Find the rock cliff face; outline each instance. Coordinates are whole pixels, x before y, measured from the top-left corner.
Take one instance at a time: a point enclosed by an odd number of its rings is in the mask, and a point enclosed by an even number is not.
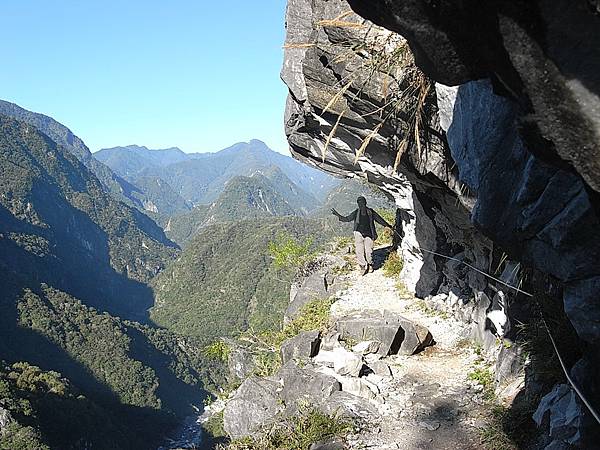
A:
[[[586,355],[573,369],[584,391],[593,398],[591,380],[596,379],[600,341],[600,241],[597,236],[600,229],[600,123],[599,106],[600,20],[584,1],[499,2],[481,7],[478,2],[395,0],[288,0],[286,54],[282,77],[290,89],[284,122],[294,156],[338,175],[364,177],[395,198],[402,212],[405,234],[401,249],[406,264],[402,277],[410,291],[460,315],[472,326],[473,335],[488,344],[497,336],[511,337],[517,317],[527,314],[533,302],[455,261],[463,261],[487,273],[495,272],[511,286],[523,282],[524,289],[549,295],[543,301],[562,307],[581,340]],[[451,260],[430,252],[455,257]]]

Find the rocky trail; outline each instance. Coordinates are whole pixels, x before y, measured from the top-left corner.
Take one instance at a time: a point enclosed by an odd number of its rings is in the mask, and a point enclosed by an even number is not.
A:
[[[468,327],[445,313],[432,310],[421,300],[414,298],[395,277],[387,277],[381,267],[388,250],[384,248],[376,250],[375,271],[366,275],[348,269],[348,258],[326,254],[317,269],[302,278],[292,290],[286,320],[294,320],[306,305],[317,299],[332,298],[326,330],[303,331],[282,343],[280,351],[282,365],[274,375],[259,378],[250,372],[239,388],[224,401],[207,409],[210,414],[223,411],[223,428],[231,438],[236,439],[263,432],[275,422],[293,416],[305,403],[329,415],[350,418],[356,426],[343,442],[326,442],[312,446],[311,450],[373,449],[460,450],[485,448],[481,438],[489,413],[490,387],[493,383],[486,357],[481,350],[470,344]],[[233,351],[235,368],[244,361],[243,350]]]
[[[371,422],[359,433],[349,438],[350,449],[478,449],[482,447],[478,428],[485,426],[485,409],[482,405],[483,401],[482,387],[467,378],[479,357],[473,349],[465,345],[467,333],[463,324],[449,317],[443,317],[427,309],[411,296],[398,289],[394,280],[385,276],[381,268],[364,276],[356,271],[344,277],[348,288],[339,293],[339,299],[333,304],[331,312],[334,321],[357,312],[375,311],[382,314],[396,313],[427,328],[433,336],[435,344],[414,355],[396,355],[383,357],[381,361],[389,365],[393,377],[366,376],[377,386],[381,400],[377,407],[379,414],[377,420]]]

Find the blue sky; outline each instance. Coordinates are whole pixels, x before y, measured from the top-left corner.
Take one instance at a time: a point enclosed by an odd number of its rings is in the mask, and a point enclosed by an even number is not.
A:
[[[178,146],[187,151],[216,151],[233,143],[254,138],[264,140],[273,150],[288,153],[283,128],[283,112],[287,90],[279,78],[283,55],[285,0],[222,0],[218,2],[199,0],[1,0],[0,5],[0,37],[2,44],[2,68],[0,72],[0,98],[17,103],[25,108],[49,115],[67,126],[85,141],[92,151],[111,146],[137,144],[155,148]]]

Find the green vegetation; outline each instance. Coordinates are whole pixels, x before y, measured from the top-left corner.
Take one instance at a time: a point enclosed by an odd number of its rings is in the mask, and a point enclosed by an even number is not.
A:
[[[0,115],[0,210],[4,218],[0,223],[0,233],[5,237],[0,242],[0,273],[17,273],[24,282],[45,283],[72,294],[89,305],[126,317],[139,316],[139,311],[150,306],[152,299],[151,293],[142,283],[148,282],[177,252],[154,222],[134,209],[114,200],[91,173],[69,152],[32,127]],[[0,292],[6,295],[2,285]]]
[[[443,319],[448,319],[449,317],[448,312],[438,310],[434,308],[430,308],[424,300],[420,299],[414,299],[413,306],[424,314],[431,317],[436,316],[440,317]]]
[[[316,299],[306,304],[301,308],[297,317],[277,331],[267,331],[260,333],[255,333],[251,331],[243,333],[240,337],[240,341],[244,342],[248,347],[253,356],[255,367],[255,374],[263,377],[273,375],[281,366],[281,359],[280,352],[281,346],[284,341],[293,337],[304,331],[325,330],[329,323],[329,311],[334,299],[328,298],[326,299]]]
[[[8,344],[2,348],[2,354],[13,360],[29,360],[44,368],[56,368],[82,392],[71,397],[58,395],[62,392],[55,372],[39,377],[55,395],[52,408],[66,416],[76,409],[81,428],[69,428],[68,421],[76,419],[66,417],[57,422],[59,414],[54,412],[46,418],[44,410],[36,409],[39,419],[35,426],[47,442],[60,442],[55,448],[68,448],[84,437],[96,448],[120,448],[144,449],[155,444],[176,424],[176,420],[193,413],[193,406],[200,406],[204,394],[199,379],[210,380],[211,365],[204,362],[193,345],[165,330],[161,330],[116,318],[86,306],[69,295],[43,284],[39,290],[26,290],[19,298],[16,305],[16,323],[9,322],[4,308],[2,320],[2,340]],[[26,379],[35,379],[36,373],[28,369]],[[87,400],[81,403],[76,401],[82,394]],[[101,405],[101,409],[85,406],[91,404]],[[51,420],[46,428],[44,420]],[[43,402],[39,407],[47,408]]]
[[[395,251],[391,251],[388,255],[383,265],[383,271],[385,276],[390,277],[398,277],[403,269],[403,261],[401,256]]]
[[[269,253],[273,258],[275,267],[294,270],[298,269],[314,258],[315,254],[311,251],[313,240],[310,236],[301,243],[292,236],[279,234],[275,241],[270,241],[268,247]]]
[[[335,239],[333,245],[333,249],[334,251],[338,251],[343,249],[347,249],[352,246],[354,245],[354,240],[352,237],[348,236],[340,236]]]
[[[213,441],[222,439],[226,438],[227,434],[224,429],[223,420],[223,411],[215,414],[211,417],[204,423],[202,425],[203,430],[208,434],[209,438]]]
[[[474,381],[478,384],[483,387],[484,396],[490,399],[494,398],[494,388],[495,388],[493,375],[490,369],[486,367],[482,367],[478,366],[473,369],[468,375],[468,379]]]
[[[256,174],[250,177],[237,176],[229,180],[218,197],[210,206],[198,205],[189,212],[169,218],[167,230],[168,236],[184,247],[204,227],[218,223],[228,223],[243,220],[255,219],[257,222],[267,220],[271,217],[304,215],[301,210],[297,210],[289,204],[285,196],[276,189],[271,180],[260,174]],[[290,186],[294,184],[286,177],[289,186],[281,192],[290,192],[294,190]],[[305,204],[298,207],[305,207]]]
[[[126,448],[123,442],[119,442],[119,437],[125,437],[124,429],[107,410],[84,397],[65,379],[54,371],[43,371],[39,368],[23,362],[10,365],[2,364],[0,368],[0,404],[9,414],[9,426],[0,434],[0,450],[45,450],[51,448],[74,448],[81,445],[93,445],[98,449]],[[132,436],[132,448],[139,448],[140,441]]]
[[[257,436],[236,440],[221,449],[236,450],[306,450],[314,443],[332,437],[343,437],[354,429],[351,421],[324,414],[314,408],[303,406],[297,414],[273,425],[267,430]]]
[[[290,242],[306,241],[307,237],[313,237],[315,246],[331,238],[323,221],[293,217],[285,217],[259,221],[247,220],[234,223],[220,224],[203,229],[188,246],[178,259],[152,281],[157,301],[151,311],[151,318],[160,325],[180,334],[194,338],[200,345],[205,346],[222,337],[233,336],[251,328],[258,332],[280,329],[284,312],[289,302],[289,290],[295,271],[288,269],[277,269],[268,251],[268,245],[282,235],[288,235]]]
[[[373,189],[372,185],[364,181],[357,179],[351,179],[344,182],[330,192],[325,200],[324,204],[310,215],[317,217],[327,217],[331,219],[331,225],[339,231],[350,230],[347,234],[351,235],[351,225],[338,222],[337,218],[331,216],[331,208],[334,208],[343,214],[347,214],[357,208],[356,198],[359,196],[365,196],[369,206],[379,212],[384,211],[395,210],[395,205],[382,193]],[[393,224],[394,219],[393,217],[391,223]]]
[[[212,343],[204,348],[203,353],[206,357],[219,360],[223,362],[227,362],[231,351],[231,347],[226,343],[220,340]]]
[[[328,189],[337,185],[339,181],[323,172],[303,164],[271,150],[262,142],[254,140],[247,143],[239,143],[223,151],[215,153],[187,154],[176,148],[158,151],[136,146],[101,150],[94,155],[117,173],[135,184],[137,178],[141,176],[155,176],[169,183],[175,191],[191,204],[200,204],[209,205],[216,201],[228,181],[237,176],[247,176],[251,174],[261,173],[269,178],[278,192],[283,193],[284,189],[280,182],[280,176],[271,172],[280,171],[285,177],[295,180],[294,190],[300,193],[299,197],[308,196],[302,203],[314,207],[326,193]],[[294,192],[285,192],[286,200],[296,209]],[[306,201],[312,197],[312,204]]]
[[[535,408],[523,408],[521,405],[508,408],[497,404],[492,407],[491,413],[485,428],[481,429],[481,440],[486,449],[491,450],[516,450],[524,447],[517,444],[519,442],[525,442],[531,438],[532,421],[531,417],[534,412]]]
[[[385,227],[378,235],[378,237],[375,243],[377,245],[391,245],[393,238],[393,231]],[[375,211],[387,222],[393,226],[395,222],[395,210],[379,208]]]
[[[68,128],[47,116],[26,110],[14,104],[0,100],[0,113],[26,123],[36,128],[51,139],[56,143],[70,152],[94,174],[102,184],[105,190],[118,200],[132,205],[134,204],[128,196],[130,190],[127,182],[117,176],[106,166],[98,161],[91,153],[82,140],[73,134]]]

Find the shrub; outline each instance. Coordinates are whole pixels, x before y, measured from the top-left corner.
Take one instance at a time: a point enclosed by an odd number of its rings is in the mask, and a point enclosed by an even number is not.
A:
[[[223,411],[220,411],[212,416],[205,422],[202,424],[202,428],[213,440],[221,438],[228,436],[227,435],[224,429],[223,418]]]
[[[354,239],[350,237],[346,236],[338,236],[335,240],[333,244],[334,251],[338,251],[343,249],[347,249],[349,247],[354,245]]]
[[[311,250],[313,243],[312,238],[307,238],[302,242],[289,235],[279,234],[275,241],[269,242],[268,247],[269,254],[273,257],[275,266],[279,268],[292,269],[298,269],[314,257],[314,254]]]
[[[385,228],[382,232],[378,234],[377,243],[378,244],[392,245],[393,235],[393,231],[387,228]],[[395,220],[395,212],[390,210],[378,209],[377,212],[385,221],[394,226]]]
[[[265,332],[258,334],[248,332],[241,334],[241,339],[250,343],[252,351],[254,355],[255,368],[255,374],[259,376],[269,376],[276,372],[281,366],[280,351],[281,346],[284,341],[293,337],[304,331],[320,330],[324,330],[328,324],[329,320],[329,311],[333,301],[332,297],[324,299],[315,299],[306,304],[301,308],[298,316],[290,322],[284,325],[280,331],[274,332]]]
[[[354,425],[350,421],[337,417],[324,414],[314,408],[305,406],[299,408],[299,412],[295,415],[285,419],[279,423],[274,424],[270,429],[256,437],[251,437],[233,441],[226,448],[230,450],[290,450],[307,449],[314,443],[332,437],[341,437],[352,431]]]
[[[399,276],[403,268],[403,262],[402,258],[398,253],[394,251],[395,252],[390,252],[385,261],[383,265],[383,271],[385,276],[391,277],[395,277]]]
[[[220,340],[215,342],[203,348],[203,353],[206,357],[222,361],[227,363],[231,351],[231,347],[226,343]]]

